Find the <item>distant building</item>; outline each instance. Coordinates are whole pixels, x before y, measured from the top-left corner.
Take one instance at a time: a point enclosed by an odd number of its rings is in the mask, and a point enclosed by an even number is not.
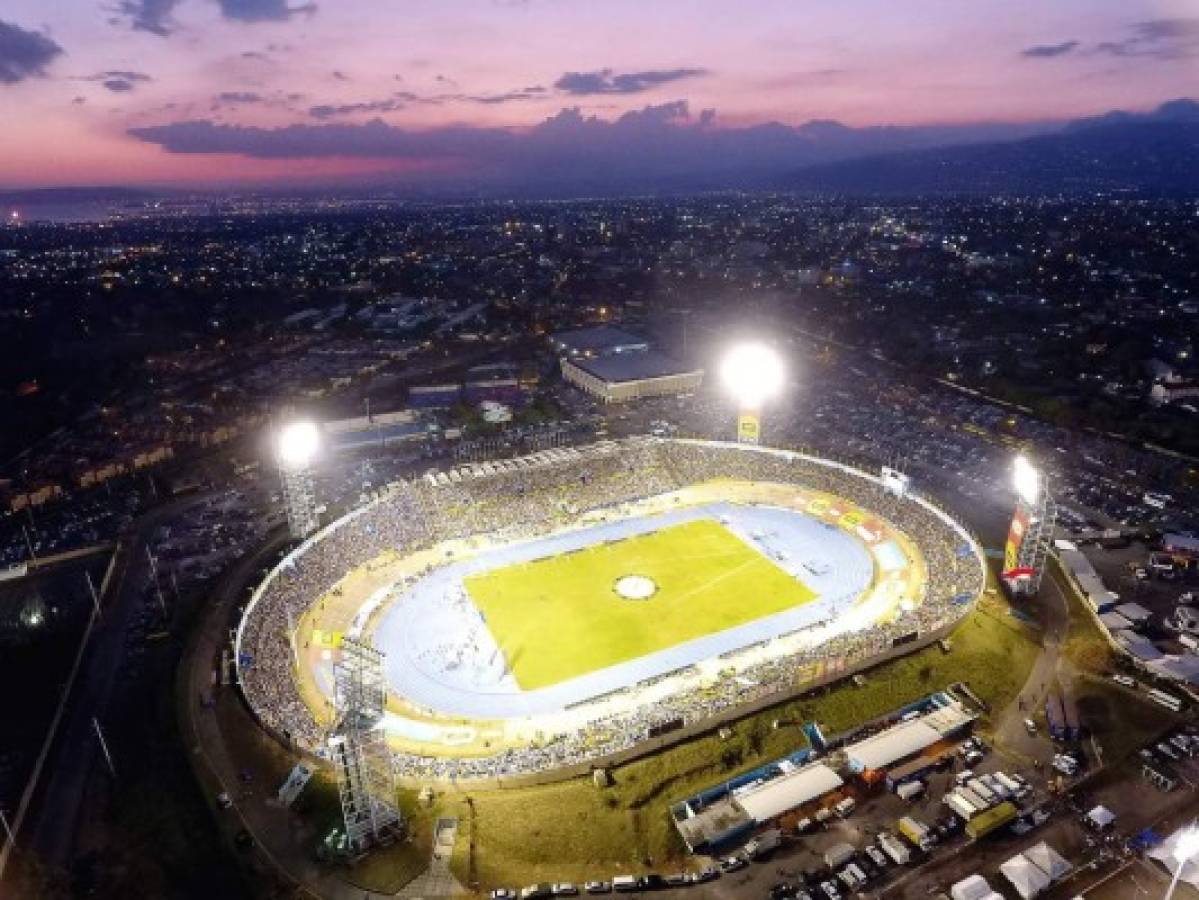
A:
[[[645,350],[590,358],[562,358],[561,365],[564,379],[604,403],[622,402],[647,397],[680,394],[694,392],[702,383],[704,370],[689,367],[658,351]]]
[[[439,385],[428,385],[414,386],[410,388],[408,402],[411,407],[421,409],[450,408],[461,399],[461,386],[457,384],[441,384]]]
[[[1153,403],[1163,405],[1188,399],[1199,398],[1199,381],[1182,381],[1162,382],[1155,382],[1150,391],[1150,398]]]

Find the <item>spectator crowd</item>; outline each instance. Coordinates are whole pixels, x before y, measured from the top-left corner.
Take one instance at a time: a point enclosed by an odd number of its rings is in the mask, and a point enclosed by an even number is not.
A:
[[[624,687],[630,703],[618,713],[603,715],[596,697],[596,717],[579,728],[490,756],[460,758],[394,753],[396,772],[407,777],[500,777],[571,765],[615,753],[641,743],[666,726],[690,725],[855,668],[895,647],[938,632],[957,621],[984,589],[984,571],[976,543],[950,518],[923,498],[891,492],[875,477],[843,465],[794,453],[708,442],[634,438],[579,447],[556,448],[515,459],[469,465],[389,485],[376,498],[324,529],[287,557],[260,587],[238,628],[238,673],[244,693],[263,724],[283,738],[308,752],[323,753],[325,734],[297,692],[291,635],[300,616],[332,590],[344,575],[387,551],[410,552],[452,539],[485,534],[497,540],[527,539],[566,525],[583,515],[718,479],[798,485],[841,498],[886,520],[918,546],[929,571],[923,602],[904,606],[893,620],[823,641],[802,651],[737,667],[730,658],[729,677],[701,684],[697,671],[673,672],[680,687],[651,702],[636,702],[645,684]]]

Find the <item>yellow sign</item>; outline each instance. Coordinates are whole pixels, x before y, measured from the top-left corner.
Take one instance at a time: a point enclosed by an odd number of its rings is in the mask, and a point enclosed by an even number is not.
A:
[[[757,414],[746,412],[740,415],[738,421],[738,440],[741,443],[752,444],[758,444],[760,439],[760,424]]]

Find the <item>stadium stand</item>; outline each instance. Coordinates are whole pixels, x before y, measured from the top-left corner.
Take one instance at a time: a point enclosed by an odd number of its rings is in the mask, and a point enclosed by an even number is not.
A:
[[[345,574],[387,552],[412,552],[446,540],[485,534],[494,539],[526,539],[567,525],[586,512],[610,508],[716,479],[794,484],[839,497],[883,517],[917,544],[928,568],[925,599],[884,625],[841,635],[804,653],[769,659],[720,682],[682,691],[620,713],[599,716],[567,733],[547,736],[543,742],[486,756],[459,758],[394,753],[396,772],[408,777],[495,777],[563,767],[615,753],[646,741],[664,723],[696,723],[778,692],[780,685],[799,682],[801,673],[819,661],[849,668],[919,635],[944,628],[961,618],[984,589],[984,567],[975,541],[945,513],[912,493],[902,497],[886,490],[875,476],[832,462],[785,451],[700,441],[637,438],[543,451],[520,459],[470,465],[389,485],[377,498],[329,525],[291,552],[257,588],[239,623],[236,639],[238,681],[253,712],[269,731],[302,751],[323,755],[325,734],[296,689],[290,632],[301,615],[335,588]]]

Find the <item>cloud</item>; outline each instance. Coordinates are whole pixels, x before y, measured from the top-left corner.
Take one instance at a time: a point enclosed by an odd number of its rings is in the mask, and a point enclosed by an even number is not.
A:
[[[229,91],[219,93],[215,99],[217,102],[234,104],[255,104],[265,102],[265,98],[261,95],[255,92],[241,91]]]
[[[120,0],[116,8],[118,14],[125,17],[133,30],[147,32],[163,37],[169,36],[175,28],[172,13],[180,0]]]
[[[171,35],[177,27],[172,14],[182,0],[119,0],[115,8],[116,13],[125,20],[133,30],[147,32],[163,37]],[[216,0],[223,17],[230,20],[251,23],[274,21],[284,21],[298,14],[312,14],[316,9],[316,4],[311,2],[296,6],[290,6],[287,0]]]
[[[17,25],[0,20],[0,84],[14,84],[31,77],[44,75],[47,65],[64,51],[51,39],[40,33],[26,30]]]
[[[80,81],[99,83],[110,91],[118,93],[127,93],[136,89],[137,85],[153,81],[152,77],[145,73],[127,70],[108,70],[97,74],[76,79]]]
[[[1076,40],[1069,40],[1054,44],[1047,44],[1030,46],[1020,51],[1020,56],[1032,59],[1042,59],[1059,57],[1070,54],[1079,47],[1080,42]]]
[[[1094,48],[1097,53],[1126,58],[1147,58],[1167,61],[1186,59],[1199,56],[1199,18],[1163,18],[1136,22],[1131,27],[1131,34],[1120,40],[1100,43]]]
[[[491,105],[540,99],[548,92],[543,86],[534,86],[495,94],[475,95],[463,95],[460,99],[474,103]]]
[[[404,108],[404,102],[396,97],[382,100],[366,101],[338,105],[328,104],[313,105],[308,111],[310,116],[319,119],[327,119],[347,115],[362,113],[379,113],[396,111]]]
[[[273,21],[285,21],[299,14],[312,15],[317,7],[315,3],[306,3],[292,7],[287,0],[217,0],[224,17],[232,20],[251,23]]]
[[[666,70],[652,70],[614,74],[610,68],[589,72],[566,72],[555,82],[554,87],[568,94],[582,96],[604,94],[629,94],[642,92],[666,84],[684,79],[708,75],[708,70],[700,68],[678,68]]]
[[[608,119],[586,114],[577,106],[565,108],[530,128],[454,125],[414,129],[375,119],[363,122],[309,121],[278,128],[228,123],[193,117],[128,129],[129,136],[176,154],[216,154],[264,160],[351,158],[393,163],[397,180],[421,175],[411,184],[418,190],[491,188],[506,191],[581,193],[635,187],[657,189],[676,184],[750,184],[805,165],[927,147],[1006,139],[1033,133],[1028,126],[996,125],[852,128],[827,122],[797,126],[774,123],[744,127],[717,127],[715,110],[705,109],[694,115],[684,99],[641,107]]]

